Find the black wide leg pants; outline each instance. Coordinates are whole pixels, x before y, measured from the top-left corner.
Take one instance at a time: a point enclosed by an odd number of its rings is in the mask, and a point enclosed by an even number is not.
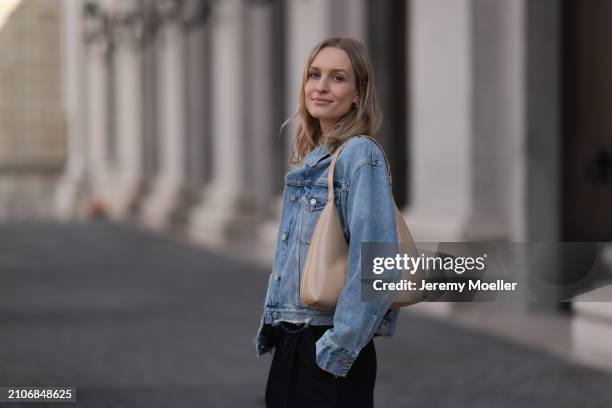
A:
[[[275,349],[267,383],[265,399],[267,408],[340,408],[344,407],[357,408],[373,408],[373,394],[376,376],[376,353],[372,339],[362,350],[345,377],[337,377],[317,366],[315,358],[315,343],[330,326],[308,326],[282,322],[274,328],[274,337]]]

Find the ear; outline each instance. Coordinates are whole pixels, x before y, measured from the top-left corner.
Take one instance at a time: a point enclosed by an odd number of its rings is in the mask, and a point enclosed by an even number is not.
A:
[[[357,103],[359,99],[358,94],[356,94],[352,101],[353,104]]]

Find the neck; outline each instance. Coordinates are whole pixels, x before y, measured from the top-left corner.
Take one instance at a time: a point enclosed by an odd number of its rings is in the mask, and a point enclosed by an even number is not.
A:
[[[332,127],[334,123],[335,122],[332,122],[324,120],[319,120],[320,127],[323,135],[327,133]]]

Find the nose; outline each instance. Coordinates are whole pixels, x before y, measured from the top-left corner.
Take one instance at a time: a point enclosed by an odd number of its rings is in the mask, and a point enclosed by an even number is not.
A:
[[[324,93],[328,91],[328,87],[327,80],[323,76],[317,80],[315,86],[315,90],[320,93]]]

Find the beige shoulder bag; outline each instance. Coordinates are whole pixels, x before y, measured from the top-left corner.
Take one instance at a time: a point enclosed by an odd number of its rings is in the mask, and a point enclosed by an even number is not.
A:
[[[348,254],[348,248],[334,203],[333,177],[335,164],[339,154],[346,144],[346,141],[334,153],[328,172],[328,199],[313,232],[301,279],[300,292],[301,298],[304,303],[312,307],[325,310],[333,310],[346,281]],[[396,221],[399,253],[411,256],[418,256],[417,250],[410,232],[399,210],[395,204],[395,215]],[[421,291],[414,291],[404,290],[399,292],[390,308],[397,308],[414,304],[424,300],[425,294]],[[402,270],[401,279],[408,279],[420,287],[420,281],[424,279],[424,273],[420,269],[411,275],[409,270]],[[378,145],[385,156],[389,179],[391,185],[391,175],[387,158],[380,144],[374,138],[368,137]]]

